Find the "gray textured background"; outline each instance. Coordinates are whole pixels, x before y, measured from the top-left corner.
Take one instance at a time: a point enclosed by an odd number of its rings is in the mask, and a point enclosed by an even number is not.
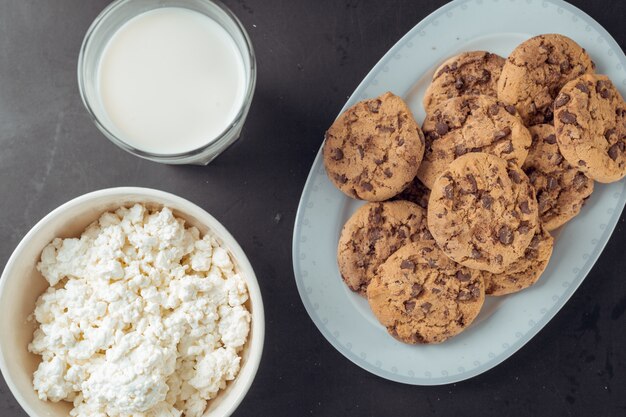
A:
[[[109,143],[93,126],[81,104],[76,83],[76,61],[83,34],[108,1],[62,0],[49,1],[0,0],[0,260],[3,264],[24,234],[49,211],[75,196],[101,188],[130,185],[159,188],[186,197],[215,215],[232,232],[250,258],[262,287],[267,317],[266,345],[259,374],[235,416],[499,416],[626,416],[626,291],[624,246],[626,242],[623,218],[598,263],[572,299],[537,337],[502,365],[471,380],[443,387],[413,387],[390,382],[366,373],[341,356],[323,338],[305,313],[294,284],[291,260],[291,236],[299,196],[323,134],[347,98],[367,72],[404,33],[445,1],[363,1],[249,0],[225,1],[244,23],[255,45],[259,67],[257,90],[242,139],[208,167],[170,167],[137,159]],[[626,2],[616,1],[572,2],[599,21],[622,45],[626,44]],[[26,416],[0,379],[0,417]]]

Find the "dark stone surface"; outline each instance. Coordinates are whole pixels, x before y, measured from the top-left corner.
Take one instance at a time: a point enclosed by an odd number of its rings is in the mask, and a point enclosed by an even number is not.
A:
[[[247,253],[257,273],[265,299],[267,332],[263,361],[254,384],[235,416],[539,416],[626,416],[626,264],[623,216],[608,246],[580,289],[545,329],[510,359],[484,374],[464,382],[440,387],[416,387],[397,384],[366,373],[339,354],[319,333],[304,310],[294,283],[291,259],[291,239],[297,204],[308,172],[326,129],[349,95],[380,57],[408,30],[445,1],[269,0],[227,0],[249,31],[258,54],[259,74],[256,94],[242,139],[208,167],[172,167],[141,160],[113,146],[97,131],[81,105],[76,82],[76,64],[79,47],[88,25],[108,2],[100,0],[4,0],[0,4],[0,262],[4,264],[23,235],[50,210],[75,196],[101,188],[125,185],[152,187],[176,193],[202,206],[226,225]],[[617,1],[573,2],[602,24],[623,46],[626,42],[626,2]],[[0,380],[0,416],[7,417],[26,416]]]

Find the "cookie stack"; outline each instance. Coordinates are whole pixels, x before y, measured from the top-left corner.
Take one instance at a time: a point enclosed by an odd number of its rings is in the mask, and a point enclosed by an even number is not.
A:
[[[349,288],[367,298],[376,317],[395,338],[407,343],[439,343],[466,329],[479,313],[486,295],[498,296],[517,292],[534,284],[546,268],[554,247],[551,232],[576,216],[593,190],[593,182],[614,182],[626,176],[626,104],[607,76],[594,74],[595,66],[583,48],[562,34],[539,35],[520,44],[507,59],[485,51],[465,52],[446,61],[436,70],[423,102],[427,115],[420,129],[404,100],[390,93],[357,104],[343,113],[327,131],[323,151],[325,167],[330,180],[349,197],[369,201],[356,211],[344,226],[338,244],[339,272]]]

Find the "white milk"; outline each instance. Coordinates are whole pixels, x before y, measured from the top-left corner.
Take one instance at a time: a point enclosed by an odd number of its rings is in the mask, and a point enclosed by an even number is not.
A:
[[[166,7],[144,13],[130,20],[116,32],[106,47],[100,62],[98,75],[100,96],[105,110],[112,123],[117,127],[116,135],[135,148],[152,153],[163,154],[181,153],[196,149],[212,141],[232,123],[244,99],[246,84],[243,59],[234,41],[218,23],[201,13],[179,7]]]

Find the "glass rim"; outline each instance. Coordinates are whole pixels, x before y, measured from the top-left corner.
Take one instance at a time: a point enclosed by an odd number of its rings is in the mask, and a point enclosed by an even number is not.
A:
[[[84,73],[86,51],[94,34],[99,29],[102,22],[106,17],[115,12],[121,6],[135,0],[115,0],[103,9],[90,25],[83,39],[78,58],[77,73],[79,92],[82,101],[92,121],[109,140],[119,147],[134,155],[159,162],[173,162],[201,156],[208,150],[215,148],[219,149],[225,140],[229,139],[228,134],[244,120],[250,107],[256,84],[256,59],[253,46],[250,38],[242,23],[232,11],[219,0],[195,0],[204,3],[216,5],[234,23],[236,31],[242,36],[246,51],[240,51],[242,55],[246,52],[250,60],[249,67],[250,73],[242,102],[236,114],[225,129],[207,143],[197,148],[188,151],[176,153],[155,153],[139,149],[131,145],[112,132],[100,119],[93,110],[85,91],[85,80]],[[168,7],[160,2],[154,1],[154,10],[161,8]]]

